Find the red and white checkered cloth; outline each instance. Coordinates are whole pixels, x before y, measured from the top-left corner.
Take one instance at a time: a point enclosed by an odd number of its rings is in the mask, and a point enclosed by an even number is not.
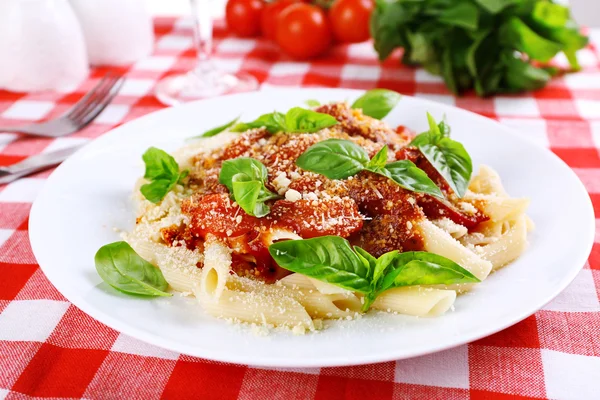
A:
[[[50,171],[0,186],[0,398],[50,397],[55,398],[150,399],[156,398],[243,399],[468,399],[513,398],[600,399],[600,219],[596,219],[596,241],[588,262],[572,284],[557,298],[533,316],[508,329],[484,339],[454,349],[414,359],[354,367],[302,369],[263,369],[212,362],[164,350],[141,342],[100,324],[69,303],[47,280],[35,261],[28,239],[28,215],[32,203]],[[398,66],[397,57],[380,65],[369,43],[337,48],[324,59],[299,64],[284,57],[271,43],[228,37],[222,24],[215,28],[216,62],[221,69],[254,73],[263,85],[312,86],[367,88],[382,87],[455,105],[487,116],[520,130],[522,135],[555,152],[574,169],[590,193],[596,212],[600,217],[600,54],[593,45],[579,53],[585,71],[553,80],[546,89],[531,94],[484,99],[468,96],[457,99],[448,93],[440,79],[421,70]],[[188,20],[158,19],[156,23],[157,44],[154,54],[130,67],[122,92],[91,126],[66,138],[54,139],[27,138],[0,132],[0,165],[8,165],[34,154],[85,142],[117,125],[162,108],[152,94],[154,84],[165,75],[189,70],[195,63]],[[98,81],[106,69],[94,69],[89,80],[71,92],[27,95],[0,91],[0,129],[5,126],[52,118],[64,112]]]

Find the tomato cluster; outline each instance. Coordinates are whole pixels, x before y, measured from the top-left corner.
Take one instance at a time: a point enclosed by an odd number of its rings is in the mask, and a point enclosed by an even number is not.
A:
[[[307,0],[274,0],[270,2],[263,0],[228,0],[226,8],[226,21],[230,31],[242,37],[251,37],[261,35],[267,39],[275,41],[286,54],[297,59],[309,59],[319,56],[329,49],[334,41],[345,43],[353,43],[365,41],[370,37],[369,26],[369,21],[373,6],[373,0],[315,0],[313,4]]]

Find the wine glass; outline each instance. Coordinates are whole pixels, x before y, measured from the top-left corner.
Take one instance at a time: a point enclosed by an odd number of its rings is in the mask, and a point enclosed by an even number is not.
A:
[[[217,69],[210,57],[212,50],[212,21],[209,4],[209,0],[190,0],[192,10],[194,26],[194,44],[197,50],[197,61],[194,69],[184,74],[170,76],[163,79],[156,85],[155,94],[159,101],[168,105],[173,105],[194,100],[226,94],[257,90],[259,81],[253,76],[243,72],[232,74]]]

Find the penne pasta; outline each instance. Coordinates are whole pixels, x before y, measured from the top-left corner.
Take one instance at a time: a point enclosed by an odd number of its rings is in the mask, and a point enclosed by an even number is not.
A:
[[[234,290],[224,289],[218,298],[208,294],[196,284],[194,292],[203,309],[211,315],[220,318],[262,325],[293,328],[302,331],[315,329],[312,319],[301,304],[292,298],[281,295],[268,295],[256,292],[245,292]]]
[[[202,292],[217,299],[219,298],[225,288],[226,283],[229,275],[231,264],[231,249],[212,235],[208,235],[205,245],[204,258],[204,265],[200,282],[200,288]]]
[[[495,270],[513,261],[521,255],[527,246],[527,225],[526,216],[522,214],[514,223],[511,227],[494,242],[479,248],[481,257],[491,262],[494,270]]]
[[[483,259],[468,249],[455,239],[447,232],[438,227],[429,220],[423,220],[418,224],[424,240],[425,250],[445,257],[457,263],[481,280],[485,279],[492,270],[492,266],[490,262]]]
[[[247,292],[260,293],[270,296],[279,294],[287,296],[296,300],[303,306],[311,317],[328,319],[337,318],[345,318],[349,316],[353,316],[360,311],[362,304],[360,299],[353,292],[325,294],[317,290],[314,286],[310,286],[310,279],[300,274],[292,274],[300,277],[293,280],[289,280],[279,285],[270,285],[244,278],[236,278],[230,279],[227,283],[227,288],[229,289]],[[301,281],[300,285],[290,282]]]
[[[506,197],[508,196],[501,182],[501,180],[497,172],[490,167],[485,165],[481,165],[477,175],[473,177],[469,185],[469,189],[473,192],[489,195],[494,195],[502,197]]]
[[[372,308],[390,312],[396,312],[402,314],[423,317],[432,317],[442,315],[451,308],[456,298],[456,292],[452,290],[446,290],[422,287],[404,287],[391,289],[381,294],[373,303]]]

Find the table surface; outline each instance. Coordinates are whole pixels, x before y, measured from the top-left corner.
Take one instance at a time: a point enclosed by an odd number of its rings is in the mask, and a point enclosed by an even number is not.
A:
[[[597,399],[600,367],[600,220],[596,219],[597,233],[592,255],[574,282],[557,298],[534,315],[508,329],[484,339],[443,352],[408,360],[353,367],[301,369],[265,369],[212,362],[167,351],[141,342],[103,326],[73,306],[48,282],[32,255],[27,232],[29,208],[51,170],[0,187],[0,398],[23,398],[30,396],[61,398],[168,398],[237,399],[270,398],[287,399],[440,398],[449,399],[526,398]],[[338,47],[325,58],[309,62],[293,62],[278,52],[275,45],[262,41],[229,37],[221,23],[215,28],[215,61],[223,70],[252,72],[264,86],[316,86],[361,88],[386,87],[407,94],[452,104],[495,119],[520,131],[524,137],[552,150],[576,172],[590,193],[596,212],[600,216],[600,54],[593,45],[579,53],[585,71],[555,79],[546,89],[529,94],[481,99],[471,96],[456,98],[448,92],[439,78],[398,64],[397,56],[380,65],[370,43]],[[190,69],[194,63],[189,20],[158,18],[155,29],[157,41],[154,54],[127,69],[128,80],[116,100],[89,127],[64,139],[25,138],[15,134],[0,133],[0,165],[9,165],[31,155],[86,142],[121,124],[163,107],[151,94],[156,81],[165,75]],[[65,111],[99,80],[107,68],[95,68],[88,80],[69,93],[18,94],[0,91],[0,127],[55,117]]]

